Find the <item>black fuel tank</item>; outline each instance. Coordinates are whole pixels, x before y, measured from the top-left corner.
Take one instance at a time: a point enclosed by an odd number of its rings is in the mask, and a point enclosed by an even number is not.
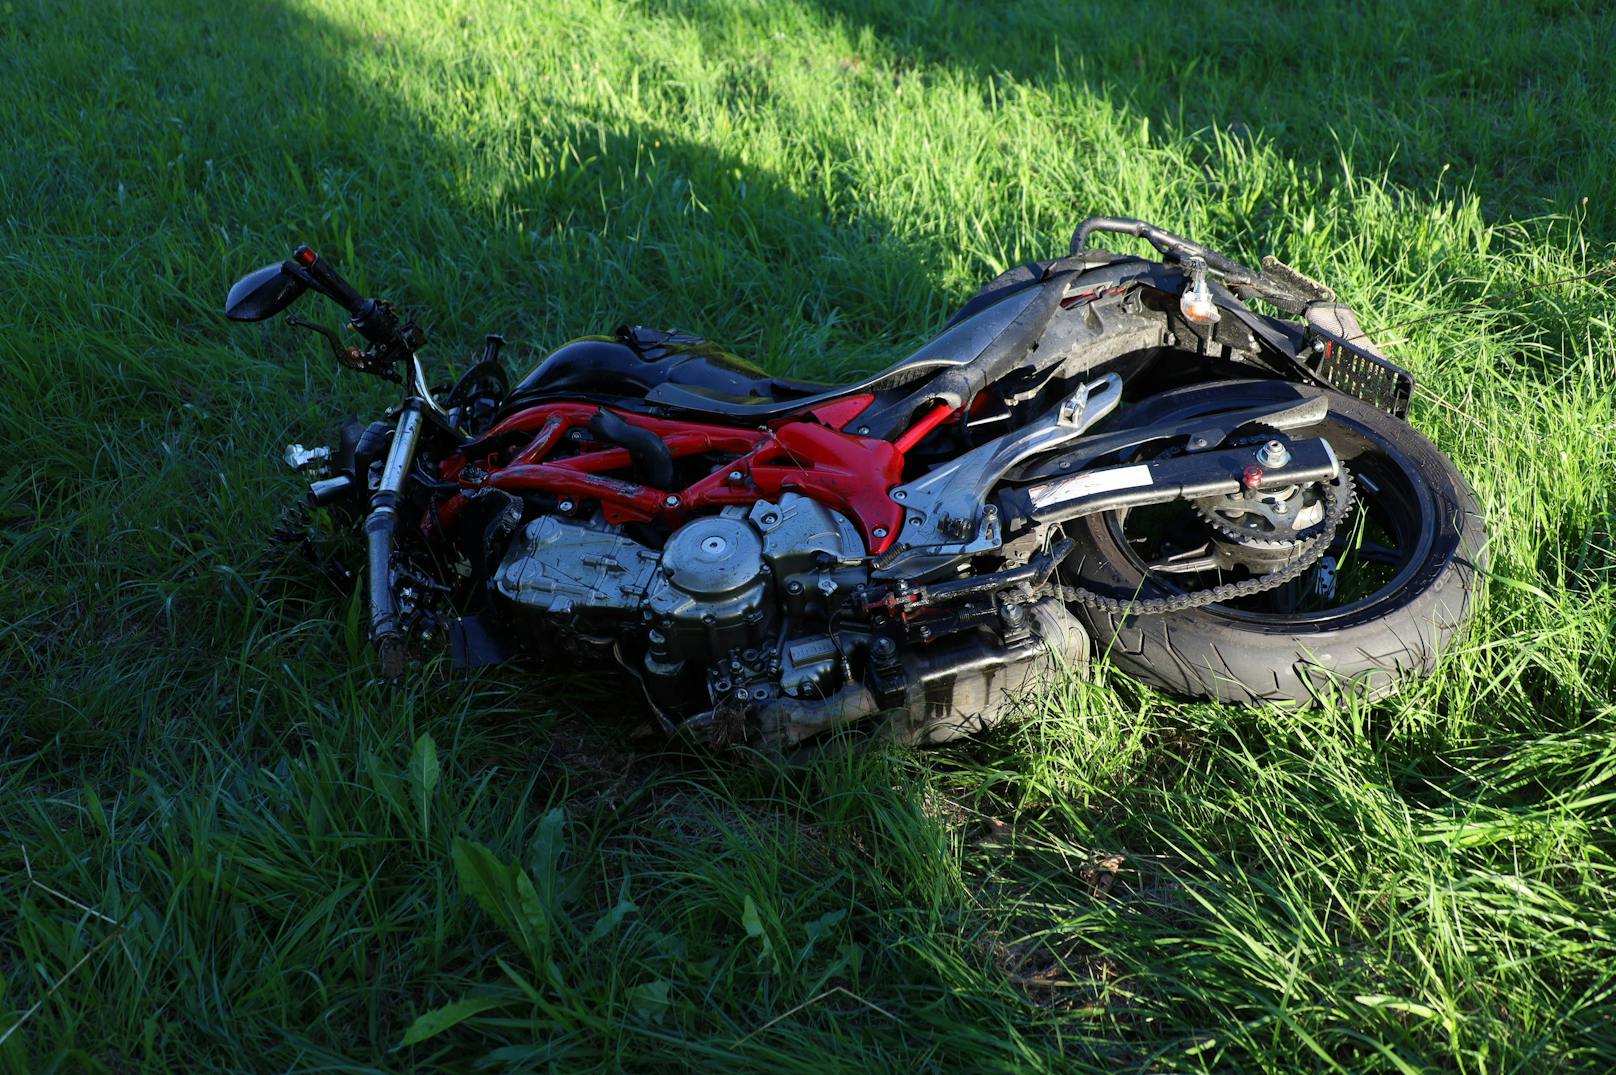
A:
[[[676,384],[712,399],[738,403],[764,403],[799,397],[824,390],[826,385],[776,378],[707,341],[685,333],[659,331],[637,326],[620,328],[613,336],[586,337],[572,341],[551,353],[514,388],[511,398],[568,392],[641,396],[661,384]]]

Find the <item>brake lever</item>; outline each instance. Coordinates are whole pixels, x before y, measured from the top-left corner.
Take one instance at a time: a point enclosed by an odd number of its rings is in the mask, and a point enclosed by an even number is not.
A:
[[[372,355],[345,344],[336,330],[325,325],[311,322],[290,314],[285,318],[288,324],[311,331],[325,338],[337,363],[344,368],[374,374],[391,381],[398,382],[401,376],[387,362],[379,361]]]
[[[359,351],[344,344],[336,329],[320,324],[311,322],[290,314],[285,319],[289,325],[309,330],[324,337],[328,342],[334,357],[339,364],[351,368],[356,367],[362,357]]]

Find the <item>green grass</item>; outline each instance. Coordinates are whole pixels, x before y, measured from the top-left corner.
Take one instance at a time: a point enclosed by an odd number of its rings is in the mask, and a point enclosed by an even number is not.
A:
[[[286,441],[319,442],[338,416],[382,407],[383,387],[341,374],[293,329],[227,326],[217,313],[232,278],[308,240],[362,283],[424,314],[444,373],[500,329],[522,363],[570,337],[628,321],[691,328],[782,371],[827,376],[875,368],[927,336],[983,279],[1021,260],[1054,254],[1088,212],[1140,215],[1252,261],[1268,251],[1337,286],[1373,330],[1603,265],[1616,242],[1616,20],[1593,2],[1344,4],[1084,4],[614,3],[10,0],[0,6],[0,445],[0,1067],[12,1070],[1165,1070],[1604,1071],[1616,1065],[1616,552],[1616,340],[1607,279],[1577,283],[1382,334],[1424,386],[1412,417],[1471,478],[1489,520],[1492,562],[1477,628],[1436,678],[1375,707],[1288,714],[1173,702],[1101,669],[990,742],[941,753],[874,751],[787,770],[630,755],[621,744],[629,700],[609,678],[422,672],[399,689],[373,683],[351,605],[277,584],[259,556],[293,481],[276,464]],[[453,1003],[439,1035],[401,1045],[419,1016]]]

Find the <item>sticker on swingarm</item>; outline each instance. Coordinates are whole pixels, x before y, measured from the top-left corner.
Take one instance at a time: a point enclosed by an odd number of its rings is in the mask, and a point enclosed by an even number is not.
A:
[[[1150,486],[1153,480],[1149,467],[1143,463],[1129,466],[1109,468],[1071,476],[1028,489],[1028,499],[1034,510],[1055,502],[1063,502],[1081,497],[1123,489]]]

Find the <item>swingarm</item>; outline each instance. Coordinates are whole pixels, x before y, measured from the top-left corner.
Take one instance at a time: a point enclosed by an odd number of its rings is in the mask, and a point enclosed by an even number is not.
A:
[[[1257,501],[1267,492],[1288,488],[1302,483],[1334,480],[1340,473],[1340,464],[1330,444],[1322,437],[1295,441],[1272,440],[1257,448],[1239,447],[1169,457],[1152,461],[1099,468],[1001,492],[996,498],[1000,516],[1011,533],[1029,526],[1064,522],[1098,512],[1239,493]]]

